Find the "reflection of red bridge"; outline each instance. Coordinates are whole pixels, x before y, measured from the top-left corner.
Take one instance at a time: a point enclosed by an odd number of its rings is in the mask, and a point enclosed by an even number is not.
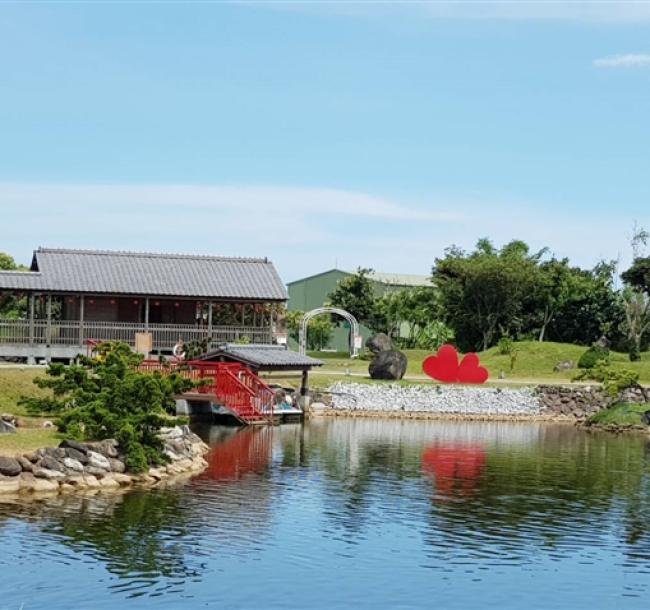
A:
[[[140,367],[141,371],[154,373],[167,374],[174,372],[193,381],[201,383],[194,391],[204,398],[214,397],[215,401],[223,405],[232,415],[245,424],[263,423],[270,422],[273,417],[273,403],[274,391],[247,367],[239,363],[194,361],[174,362],[145,361]]]
[[[474,489],[484,469],[486,460],[486,452],[484,447],[480,445],[452,444],[448,445],[433,445],[424,450],[422,457],[422,469],[424,473],[435,476],[436,490],[440,494],[449,496],[458,495],[469,495]]]
[[[201,477],[217,480],[239,480],[249,473],[260,473],[267,467],[271,456],[271,449],[272,429],[246,428],[237,432],[227,439],[214,446],[208,457],[209,466]]]

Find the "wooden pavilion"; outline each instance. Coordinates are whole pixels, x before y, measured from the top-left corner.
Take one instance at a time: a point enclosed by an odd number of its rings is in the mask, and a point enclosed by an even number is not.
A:
[[[24,359],[30,362],[40,359],[71,359],[87,351],[89,343],[113,340],[123,341],[135,347],[137,337],[145,337],[153,354],[169,354],[180,338],[184,343],[207,340],[209,346],[239,341],[270,345],[276,341],[277,314],[287,299],[286,290],[272,263],[266,259],[38,248],[35,252],[30,271],[0,271],[0,312],[3,298],[10,296],[19,304],[19,318],[6,318],[0,313],[0,359]]]

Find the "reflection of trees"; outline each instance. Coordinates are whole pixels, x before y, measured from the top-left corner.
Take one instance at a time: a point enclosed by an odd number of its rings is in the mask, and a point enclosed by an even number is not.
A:
[[[382,510],[386,518],[422,520],[422,494],[429,496],[428,537],[432,545],[450,548],[459,543],[458,535],[471,540],[473,532],[480,532],[482,541],[507,550],[534,541],[549,549],[574,540],[576,536],[586,536],[603,543],[613,532],[628,546],[629,557],[650,557],[650,483],[647,468],[649,443],[643,436],[588,433],[563,425],[476,426],[442,423],[334,420],[308,423],[305,433],[305,457],[294,465],[323,471],[325,516],[354,536],[362,535]],[[283,451],[295,456],[293,437],[284,441]],[[470,443],[461,443],[466,431]],[[482,432],[484,443],[477,442]]]
[[[128,577],[136,573],[146,578],[188,576],[196,573],[196,569],[187,562],[189,548],[184,540],[190,531],[190,523],[193,519],[193,511],[182,500],[181,490],[162,489],[124,493],[101,493],[94,495],[67,495],[26,502],[19,505],[0,505],[0,521],[4,515],[35,523],[46,533],[76,552],[90,555],[103,562],[108,570],[120,576]]]
[[[6,518],[18,519],[32,523],[48,536],[78,553],[89,555],[103,564],[107,570],[123,579],[121,590],[148,592],[159,578],[187,579],[202,578],[206,557],[217,554],[239,555],[251,552],[271,522],[273,494],[267,479],[260,476],[267,468],[270,460],[272,429],[250,428],[242,431],[222,430],[223,436],[215,441],[215,449],[209,456],[209,468],[201,475],[186,483],[163,488],[125,492],[101,492],[94,495],[62,495],[14,504],[0,504],[0,523]]]
[[[638,518],[650,509],[649,497],[644,491],[648,484],[644,456],[645,440],[634,436],[589,435],[569,428],[548,427],[540,444],[532,447],[488,452],[485,474],[477,480],[475,491],[470,502],[439,503],[434,506],[430,515],[429,540],[438,550],[448,548],[461,537],[468,549],[482,546],[472,534],[480,531],[482,541],[489,540],[492,549],[515,554],[526,544],[534,541],[549,549],[587,539],[593,544],[604,544],[613,531],[625,542],[637,546],[648,537],[648,519]]]

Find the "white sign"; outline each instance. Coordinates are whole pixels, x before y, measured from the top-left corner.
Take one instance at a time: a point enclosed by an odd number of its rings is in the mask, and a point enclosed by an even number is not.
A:
[[[361,349],[363,345],[363,337],[360,335],[355,335],[354,340],[354,345],[355,349]]]

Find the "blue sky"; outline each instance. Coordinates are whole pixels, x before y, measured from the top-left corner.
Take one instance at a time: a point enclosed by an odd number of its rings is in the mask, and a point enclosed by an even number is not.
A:
[[[436,257],[452,242],[470,248],[480,236],[491,236],[498,243],[517,237],[588,266],[602,257],[629,259],[628,240],[633,220],[650,227],[650,2],[273,3],[27,2],[0,4],[0,250],[27,262],[34,246],[51,246],[270,256],[286,281],[334,267],[370,266],[388,272],[427,273]]]

